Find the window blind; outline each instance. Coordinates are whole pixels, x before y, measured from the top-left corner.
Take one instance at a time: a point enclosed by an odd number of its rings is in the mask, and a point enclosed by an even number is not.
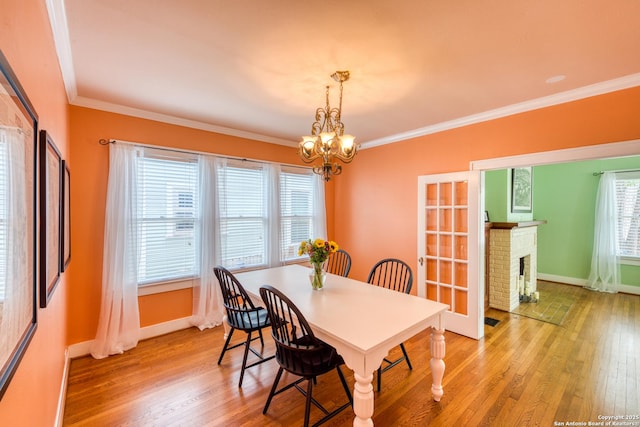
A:
[[[267,182],[266,165],[255,162],[245,161],[228,161],[225,165],[218,169],[218,198],[220,214],[221,261],[226,268],[233,269],[266,265],[267,241]]]
[[[280,213],[281,217],[280,238],[281,260],[285,261],[298,258],[297,252],[301,241],[314,238],[313,233],[313,171],[289,168],[282,168],[280,176]]]
[[[138,189],[139,259],[138,283],[142,284],[190,277],[198,274],[196,231],[199,225],[198,169],[197,158],[193,156],[188,156],[155,150],[145,150],[139,164]]]
[[[623,257],[640,258],[640,172],[626,172],[616,174],[616,192],[619,251],[619,255]]]

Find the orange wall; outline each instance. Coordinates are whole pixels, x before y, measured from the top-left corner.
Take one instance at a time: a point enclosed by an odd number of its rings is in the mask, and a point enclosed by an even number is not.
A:
[[[355,159],[335,181],[336,219],[334,237],[339,244],[352,254],[353,262],[350,277],[365,280],[371,266],[381,258],[392,256],[405,259],[417,272],[417,177],[421,175],[469,170],[469,161],[636,139],[640,138],[640,87],[538,110],[388,145],[360,151]]]
[[[207,152],[254,159],[287,163],[300,163],[295,148],[259,142],[198,130],[79,107],[71,106],[70,111],[72,153],[74,160],[71,171],[73,184],[72,211],[72,257],[75,270],[72,280],[69,285],[71,309],[68,314],[68,342],[72,344],[92,340],[95,336],[100,308],[104,219],[108,174],[109,148],[98,143],[99,139],[114,139]],[[192,292],[189,289],[140,297],[141,327],[192,315]],[[332,200],[327,204],[332,207]]]
[[[0,48],[8,58],[40,117],[40,126],[50,132],[62,154],[70,162],[72,183],[72,260],[47,309],[38,309],[38,329],[0,405],[0,426],[50,426],[54,423],[66,345],[93,339],[99,315],[105,197],[108,168],[108,149],[97,143],[100,138],[111,138],[282,162],[297,163],[295,149],[246,140],[78,107],[68,107],[57,62],[44,0],[2,0],[0,19]],[[352,277],[363,279],[374,262],[387,255],[410,260],[415,269],[417,206],[417,175],[469,169],[469,161],[496,157],[640,138],[640,87],[592,98],[362,151],[343,173],[327,186],[329,236],[353,255]],[[142,326],[186,316],[191,313],[191,296],[188,290],[140,298]]]
[[[67,102],[54,48],[44,0],[3,0],[0,7],[0,47],[18,78],[39,117],[39,128],[48,130],[64,158],[70,161],[68,137],[68,117]],[[64,356],[66,345],[66,322],[68,283],[74,267],[73,262],[63,275],[47,308],[37,310],[37,330],[5,394],[0,402],[0,426],[50,426],[54,424],[64,365]]]

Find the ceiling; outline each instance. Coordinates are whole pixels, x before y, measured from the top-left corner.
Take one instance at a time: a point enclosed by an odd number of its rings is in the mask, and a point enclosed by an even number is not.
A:
[[[352,0],[313,2],[294,0],[134,0],[46,0],[69,103],[292,146],[310,130],[316,108],[325,105],[325,85],[331,85],[331,105],[337,106],[337,84],[329,77],[335,70],[349,70],[352,78],[345,83],[342,116],[346,132],[354,135],[363,148],[634,86],[640,86],[640,1],[636,0],[454,0]]]

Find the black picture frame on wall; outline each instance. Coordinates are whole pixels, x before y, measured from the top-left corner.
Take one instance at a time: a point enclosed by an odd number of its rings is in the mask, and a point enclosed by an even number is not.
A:
[[[532,213],[532,198],[533,176],[533,171],[532,167],[523,167],[521,168],[515,168],[511,170],[512,174],[511,191],[511,213]]]
[[[63,159],[62,164],[62,212],[61,216],[62,220],[61,225],[61,247],[60,251],[61,255],[61,264],[60,268],[61,272],[66,271],[70,262],[71,256],[70,216],[70,199],[71,195],[70,190],[70,169],[67,161]]]
[[[0,51],[0,132],[0,224],[0,284],[1,297],[0,310],[0,399],[3,397],[37,328],[37,246],[36,177],[38,116],[4,54]]]
[[[49,133],[45,130],[40,130],[39,150],[40,200],[39,206],[40,220],[40,292],[39,299],[41,308],[46,308],[60,280],[61,268],[61,256],[62,186],[62,160],[61,155]]]

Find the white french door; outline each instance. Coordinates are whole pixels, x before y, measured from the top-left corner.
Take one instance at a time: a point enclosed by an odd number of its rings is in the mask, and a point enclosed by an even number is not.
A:
[[[446,304],[450,307],[445,316],[445,329],[476,339],[484,336],[483,299],[480,292],[479,234],[480,225],[479,200],[480,171],[469,171],[435,175],[419,176],[418,181],[418,261],[418,296]]]

